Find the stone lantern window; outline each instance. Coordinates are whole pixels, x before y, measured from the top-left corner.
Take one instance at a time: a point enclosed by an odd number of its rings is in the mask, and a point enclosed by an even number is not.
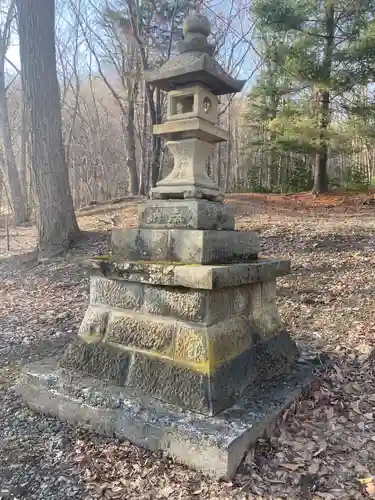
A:
[[[191,118],[200,118],[208,121],[213,124],[217,123],[218,101],[216,96],[201,85],[196,85],[169,92],[168,95],[167,121]]]

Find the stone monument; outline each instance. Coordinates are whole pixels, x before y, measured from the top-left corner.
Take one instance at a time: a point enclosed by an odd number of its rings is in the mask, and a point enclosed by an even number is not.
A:
[[[259,236],[254,232],[236,231],[233,209],[223,202],[223,194],[206,173],[206,163],[217,142],[228,140],[228,132],[217,126],[218,96],[240,91],[244,83],[230,77],[212,57],[213,47],[207,42],[211,26],[205,16],[192,12],[184,22],[184,38],[179,45],[180,55],[157,70],[148,72],[145,80],[168,93],[167,122],[154,126],[154,133],[166,138],[168,147],[174,158],[174,169],[151,191],[151,199],[139,206],[139,227],[135,229],[113,229],[111,255],[91,259],[90,303],[75,342],[64,353],[57,366],[54,361],[33,364],[25,369],[18,388],[32,407],[70,421],[86,424],[102,432],[123,437],[143,446],[164,450],[181,461],[216,476],[232,476],[254,439],[259,436],[302,386],[300,368],[286,376],[298,356],[296,345],[282,325],[276,304],[276,278],[289,273],[289,261],[259,259]]]

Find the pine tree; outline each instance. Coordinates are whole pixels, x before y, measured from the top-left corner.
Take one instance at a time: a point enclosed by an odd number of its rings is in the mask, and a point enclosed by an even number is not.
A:
[[[339,105],[342,97],[353,89],[354,85],[365,85],[374,80],[375,44],[375,0],[360,0],[356,2],[349,0],[255,0],[253,12],[260,33],[277,36],[277,43],[273,48],[273,54],[264,54],[274,59],[275,63],[282,60],[283,64],[282,70],[295,84],[308,89],[316,101],[310,108],[312,122],[316,128],[316,134],[312,134],[316,157],[313,190],[318,193],[328,191],[327,163],[332,134],[331,126],[332,122],[333,104]]]

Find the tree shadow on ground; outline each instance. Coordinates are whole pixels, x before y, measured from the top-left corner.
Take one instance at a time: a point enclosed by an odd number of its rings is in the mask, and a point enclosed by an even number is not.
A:
[[[355,229],[351,228],[351,234],[334,233],[330,234],[325,233],[320,235],[319,234],[308,237],[301,235],[293,234],[293,241],[291,245],[291,252],[302,254],[309,254],[313,251],[325,252],[329,253],[336,252],[346,252],[367,251],[372,245],[375,250],[375,234],[371,233],[364,233],[362,228]],[[261,238],[261,244],[266,248],[273,247],[279,243],[282,238],[285,238],[285,234],[279,234],[269,236],[263,234]]]
[[[72,279],[76,279],[80,276],[85,275],[85,271],[79,265],[82,260],[88,256],[101,255],[107,252],[109,243],[110,233],[105,231],[82,231],[82,238],[72,248],[53,258],[44,260],[43,262],[38,262],[38,255],[36,250],[9,256],[0,256],[0,267],[4,273],[7,267],[12,274],[18,274],[25,278],[32,273],[35,276],[47,275],[52,279],[58,279],[62,272],[70,271]]]

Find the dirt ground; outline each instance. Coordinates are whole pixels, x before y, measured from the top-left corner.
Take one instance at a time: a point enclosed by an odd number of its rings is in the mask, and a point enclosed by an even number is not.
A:
[[[313,199],[310,194],[294,196],[236,195],[228,197],[227,202],[236,206],[237,229],[260,231],[262,255],[286,258],[292,260],[292,274],[278,281],[278,303],[285,324],[302,349],[311,353],[328,353],[333,362],[332,368],[324,373],[308,394],[282,416],[271,439],[259,442],[254,454],[242,467],[232,482],[215,482],[168,459],[123,442],[104,438],[30,412],[11,389],[23,363],[59,353],[74,338],[88,303],[88,278],[78,265],[82,257],[105,252],[111,226],[136,226],[136,200],[93,206],[78,212],[80,226],[86,232],[86,239],[62,258],[37,265],[24,254],[35,246],[35,228],[10,228],[10,252],[6,251],[5,230],[0,231],[0,499],[91,499],[102,498],[127,499],[211,499],[353,499],[375,497],[375,482],[371,479],[375,471],[375,363],[374,350],[375,328],[375,207],[366,196],[337,194]]]

